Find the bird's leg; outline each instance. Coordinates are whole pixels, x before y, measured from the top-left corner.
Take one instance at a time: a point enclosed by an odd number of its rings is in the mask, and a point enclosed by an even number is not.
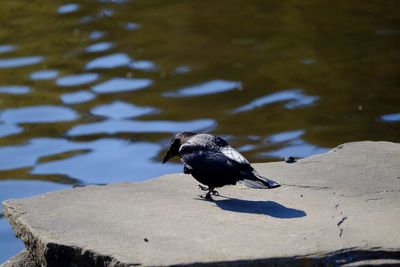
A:
[[[215,190],[214,189],[213,187],[212,190],[210,192],[212,195],[219,196],[219,192]]]
[[[199,184],[198,187],[203,191],[207,191],[210,189],[207,187],[203,186]]]

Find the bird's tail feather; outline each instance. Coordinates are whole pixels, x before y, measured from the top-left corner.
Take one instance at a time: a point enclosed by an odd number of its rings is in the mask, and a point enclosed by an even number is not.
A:
[[[243,180],[243,184],[251,188],[262,189],[270,189],[280,187],[281,185],[277,182],[267,178],[261,175],[257,172],[254,169],[251,173],[251,175],[247,175],[247,177]]]

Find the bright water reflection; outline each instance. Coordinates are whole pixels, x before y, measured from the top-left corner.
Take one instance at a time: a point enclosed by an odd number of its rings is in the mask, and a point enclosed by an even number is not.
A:
[[[143,180],[166,173],[181,171],[181,166],[174,162],[161,165],[160,160],[173,133],[184,130],[210,132],[223,136],[252,162],[278,160],[288,156],[302,157],[324,152],[341,143],[358,140],[375,140],[400,141],[400,95],[398,90],[400,70],[400,39],[399,18],[400,2],[385,0],[360,4],[353,1],[331,2],[323,1],[234,1],[183,1],[109,0],[61,2],[40,0],[32,1],[0,1],[0,143],[0,198],[20,197],[79,184]],[[21,247],[2,218],[0,222],[0,262],[16,253]]]

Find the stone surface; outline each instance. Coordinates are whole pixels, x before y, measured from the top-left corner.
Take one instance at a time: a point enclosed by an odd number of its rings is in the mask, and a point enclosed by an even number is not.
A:
[[[221,195],[212,202],[200,199],[196,181],[188,175],[173,174],[139,183],[122,183],[103,186],[90,186],[53,192],[26,199],[8,200],[3,203],[5,213],[15,232],[25,243],[27,248],[39,264],[51,266],[68,266],[72,263],[81,266],[100,266],[171,265],[178,264],[254,266],[268,264],[298,265],[317,264],[349,265],[380,263],[400,263],[400,144],[385,142],[357,142],[342,145],[325,154],[313,156],[293,163],[280,162],[253,165],[263,174],[282,183],[282,187],[272,190],[245,189],[241,185],[224,187],[218,190]]]
[[[36,267],[38,266],[29,252],[25,249],[19,253],[5,262],[6,263],[1,264],[0,267]]]

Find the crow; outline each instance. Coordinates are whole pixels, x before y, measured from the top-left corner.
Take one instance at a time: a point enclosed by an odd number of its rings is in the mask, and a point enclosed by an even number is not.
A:
[[[199,134],[191,132],[182,132],[175,135],[171,141],[170,146],[162,162],[163,164],[173,157],[179,155],[184,166],[183,173],[190,174],[199,182],[207,187],[199,185],[201,189],[208,192],[202,197],[208,200],[212,200],[211,195],[219,195],[215,188],[227,185],[233,185],[240,181],[252,188],[258,188],[269,189],[279,187],[280,184],[261,175],[250,165],[249,161],[245,158],[236,150],[229,145],[225,140],[220,137],[214,136],[210,134]]]

